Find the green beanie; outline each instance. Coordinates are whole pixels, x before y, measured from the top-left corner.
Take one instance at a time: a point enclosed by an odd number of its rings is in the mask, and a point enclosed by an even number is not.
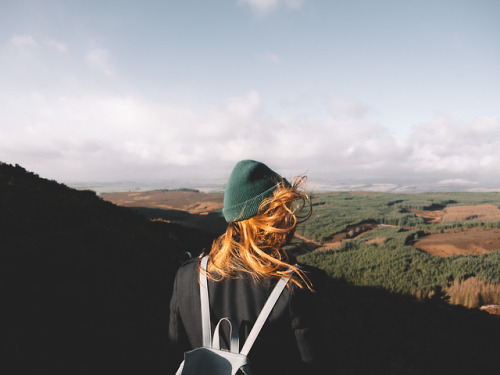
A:
[[[227,184],[224,195],[224,207],[222,211],[227,222],[239,221],[248,219],[256,215],[260,205],[263,200],[271,196],[278,185],[282,181],[282,177],[264,164],[253,160],[242,160],[235,165]]]

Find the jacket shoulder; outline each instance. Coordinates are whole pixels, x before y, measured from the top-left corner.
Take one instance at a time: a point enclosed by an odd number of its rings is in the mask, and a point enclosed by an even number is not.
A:
[[[179,281],[185,280],[187,278],[192,278],[194,273],[197,273],[198,271],[199,258],[197,257],[188,260],[181,264],[177,271],[176,278]]]

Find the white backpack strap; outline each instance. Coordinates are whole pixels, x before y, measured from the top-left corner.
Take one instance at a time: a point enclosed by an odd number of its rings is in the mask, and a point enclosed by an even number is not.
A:
[[[208,290],[208,285],[206,273],[208,260],[208,255],[203,257],[201,261],[200,276],[200,295],[201,309],[202,331],[202,343],[203,347],[212,347],[211,329],[210,316],[210,312]]]
[[[242,349],[239,353],[247,356],[260,332],[262,328],[284,288],[290,279],[286,277],[282,277],[277,283],[265,304],[258,317],[251,331],[248,336]]]
[[[213,343],[213,349],[220,349],[220,342],[219,327],[223,321],[228,322],[230,330],[230,352],[237,354],[239,353],[239,336],[238,327],[235,321],[230,318],[222,318],[217,325],[214,332]]]

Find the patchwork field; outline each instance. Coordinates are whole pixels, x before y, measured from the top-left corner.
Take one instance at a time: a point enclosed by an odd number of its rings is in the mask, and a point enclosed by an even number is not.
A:
[[[431,234],[420,239],[414,243],[414,247],[435,256],[447,257],[457,255],[465,255],[470,254],[475,255],[479,255],[500,249],[500,229],[491,229],[477,227],[469,229],[455,230],[449,229],[442,233]]]
[[[495,221],[500,221],[500,210],[497,205],[489,204],[482,204],[478,205],[450,206],[443,210],[426,210],[410,209],[409,211],[414,213],[418,217],[423,218],[426,223],[433,223],[448,222],[470,220]]]
[[[316,193],[312,199],[312,217],[297,228],[296,240],[289,250],[302,262],[322,268],[333,278],[343,280],[353,285],[382,288],[392,292],[413,295],[421,299],[440,299],[470,307],[493,306],[500,305],[500,193],[443,193],[401,194],[353,192]],[[147,192],[114,193],[102,194],[102,198],[122,206],[134,207],[152,219],[159,219],[204,229],[213,234],[222,233],[226,224],[220,213],[222,206],[223,195],[186,190],[167,191],[158,190]],[[487,308],[491,313],[499,309]]]
[[[445,257],[457,255],[480,255],[495,250],[500,249],[500,230],[496,228],[491,228],[484,226],[473,227],[474,223],[495,222],[500,221],[500,210],[497,205],[489,204],[482,204],[478,205],[451,206],[441,210],[408,210],[423,219],[428,224],[462,222],[466,221],[468,225],[457,228],[442,230],[441,233],[431,233],[420,239],[414,243],[414,247],[435,256],[441,256]]]
[[[127,192],[105,193],[101,194],[102,198],[121,206],[141,208],[152,208],[166,210],[180,210],[196,215],[203,215],[223,209],[223,193],[201,193],[194,190],[182,189],[180,190],[158,190],[138,192]],[[440,232],[432,231],[412,243],[414,247],[431,255],[446,257],[457,255],[480,255],[500,248],[500,230],[482,226],[472,228],[462,227],[458,230],[450,228]],[[422,219],[425,224],[449,223],[463,221],[472,223],[486,221],[500,221],[500,208],[496,205],[488,203],[475,205],[456,205],[433,210],[417,209],[410,208],[406,210],[416,217]],[[310,251],[319,250],[339,250],[342,243],[384,225],[385,224],[377,224],[373,222],[349,226],[333,234],[327,240],[322,241],[302,235],[296,235]],[[376,197],[381,194],[370,192],[352,192],[353,197]],[[369,239],[370,244],[382,244],[386,242],[387,238]],[[316,197],[320,198],[325,194],[321,194]]]

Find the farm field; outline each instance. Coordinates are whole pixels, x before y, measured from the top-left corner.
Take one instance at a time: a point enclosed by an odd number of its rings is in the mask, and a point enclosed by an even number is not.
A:
[[[140,207],[166,209],[179,210],[186,211],[192,214],[204,214],[215,211],[222,208],[223,194],[217,193],[200,193],[194,190],[184,189],[179,190],[158,190],[139,192],[129,192],[103,193],[99,196],[104,199],[121,206],[130,207]]]
[[[493,229],[478,227],[456,231],[456,230],[449,229],[440,233],[435,233],[424,237],[416,241],[413,246],[434,256],[438,256],[447,257],[457,255],[479,255],[500,249],[500,229]]]

